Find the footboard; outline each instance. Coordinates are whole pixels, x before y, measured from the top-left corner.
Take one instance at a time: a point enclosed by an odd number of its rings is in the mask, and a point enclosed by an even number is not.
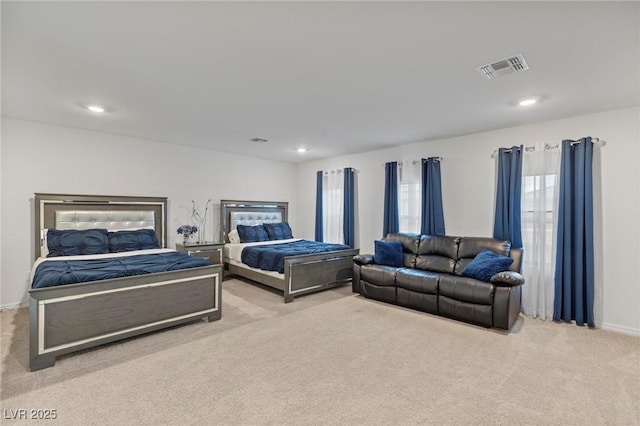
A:
[[[352,279],[353,256],[359,254],[359,249],[351,249],[314,254],[286,257],[284,270],[285,274],[284,299],[286,303],[291,302],[296,296],[337,285]]]
[[[208,266],[203,267],[78,284],[30,290],[30,356],[29,369],[33,371],[54,366],[55,356],[142,334],[200,318],[208,318],[209,322],[221,318],[221,266]]]

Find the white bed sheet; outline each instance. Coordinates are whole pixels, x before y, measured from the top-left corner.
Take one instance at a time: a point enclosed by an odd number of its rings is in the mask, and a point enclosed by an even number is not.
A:
[[[177,250],[162,248],[160,249],[151,249],[130,251],[124,252],[87,255],[66,256],[46,257],[39,257],[34,263],[31,271],[30,282],[32,285],[35,272],[38,266],[44,262],[51,261],[87,260],[124,257],[129,257],[138,255],[174,252]]]

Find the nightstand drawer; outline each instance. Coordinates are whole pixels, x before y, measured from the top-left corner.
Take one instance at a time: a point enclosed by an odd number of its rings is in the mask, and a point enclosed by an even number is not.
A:
[[[219,243],[206,242],[204,243],[198,243],[176,244],[176,250],[191,255],[209,259],[212,264],[222,264],[222,250],[225,244]]]

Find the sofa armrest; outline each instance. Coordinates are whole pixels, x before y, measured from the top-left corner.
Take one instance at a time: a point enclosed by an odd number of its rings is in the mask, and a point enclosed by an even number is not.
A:
[[[374,256],[369,254],[365,254],[361,255],[357,255],[353,257],[353,262],[361,266],[374,263]]]
[[[522,285],[525,283],[524,277],[520,273],[512,271],[504,271],[491,276],[490,282],[498,286],[508,287],[512,287]]]

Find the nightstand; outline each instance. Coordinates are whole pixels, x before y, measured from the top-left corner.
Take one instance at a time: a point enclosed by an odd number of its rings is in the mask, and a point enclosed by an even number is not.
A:
[[[180,243],[176,244],[176,251],[183,252],[192,255],[209,259],[212,264],[217,265],[222,264],[222,251],[225,243],[215,242],[188,242],[185,244]]]

